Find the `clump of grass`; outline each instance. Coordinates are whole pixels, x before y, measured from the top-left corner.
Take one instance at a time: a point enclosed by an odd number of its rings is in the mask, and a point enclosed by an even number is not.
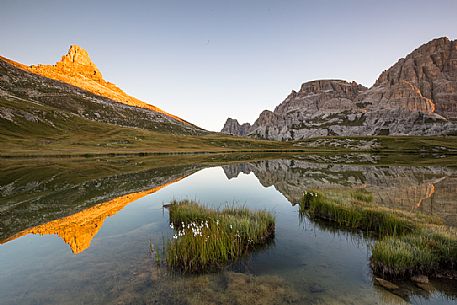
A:
[[[381,208],[375,206],[359,205],[348,203],[344,203],[338,200],[325,197],[322,193],[315,191],[305,192],[302,200],[300,203],[300,213],[308,215],[311,218],[323,219],[337,224],[337,225],[345,228],[369,231],[382,235],[391,234],[395,235],[413,231],[415,227],[414,223],[410,220],[399,217],[397,215],[387,212]],[[365,200],[368,196],[364,195]]]
[[[171,268],[185,272],[203,272],[221,268],[236,259],[243,256],[251,251],[268,243],[274,237],[275,219],[271,213],[264,211],[251,211],[245,208],[228,207],[222,210],[210,209],[188,200],[172,202],[168,207],[170,214],[170,226],[176,233],[166,247],[166,262]]]
[[[351,229],[356,229],[373,232],[382,239],[375,242],[372,250],[371,265],[374,273],[392,277],[405,277],[417,274],[438,275],[454,277],[457,273],[457,230],[441,225],[441,221],[433,217],[388,209],[371,204],[372,196],[365,191],[356,190],[343,195],[339,198],[331,195],[326,196],[316,191],[304,192],[303,198],[300,204],[300,214],[309,216],[311,218],[322,219],[336,224],[340,227]],[[344,197],[344,202],[340,199]]]
[[[374,272],[388,276],[404,277],[416,274],[425,274],[434,275],[438,272],[447,273],[451,272],[454,273],[457,266],[457,239],[452,234],[448,234],[441,230],[433,227],[428,227],[403,236],[395,237],[386,237],[376,242],[373,248],[372,253],[371,264]]]

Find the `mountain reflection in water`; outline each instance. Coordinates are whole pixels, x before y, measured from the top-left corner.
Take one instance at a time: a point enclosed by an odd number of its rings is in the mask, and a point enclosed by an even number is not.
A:
[[[268,160],[234,165],[223,165],[224,171],[228,179],[236,177],[241,173],[249,174],[253,172],[264,187],[273,186],[287,198],[290,203],[295,204],[299,202],[304,190],[315,189],[327,189],[364,188],[373,194],[373,202],[387,207],[411,211],[416,211],[441,217],[449,225],[457,225],[457,206],[456,202],[457,190],[457,173],[456,168],[427,166],[418,167],[410,166],[382,166],[314,163],[306,161],[294,160]]]
[[[457,191],[457,174],[455,168],[427,166],[418,167],[410,166],[386,166],[319,163],[299,160],[280,160],[265,160],[223,165],[224,172],[228,179],[236,177],[241,173],[247,174],[254,173],[264,187],[274,186],[290,203],[295,204],[299,202],[304,190],[313,189],[324,189],[364,188],[373,194],[373,202],[388,207],[411,211],[416,210],[427,214],[436,215],[444,219],[448,225],[457,225],[457,206],[455,202]],[[107,182],[98,182],[98,184],[112,183],[125,184],[128,180],[141,178],[144,182],[139,187],[140,189],[154,181],[156,186],[143,191],[129,193],[97,204],[70,215],[47,222],[21,231],[4,238],[0,243],[4,243],[28,234],[55,234],[62,238],[70,247],[74,254],[80,253],[89,247],[92,239],[100,229],[107,217],[112,216],[132,202],[178,181],[204,166],[170,167],[174,170],[148,171],[140,172],[132,176],[128,174],[123,181],[119,182],[122,175],[116,175],[116,180],[111,177],[103,177]],[[69,185],[67,190],[76,190],[75,185]],[[14,190],[9,194],[9,198],[14,198]],[[157,175],[154,177],[143,177],[148,174]],[[91,197],[86,202],[93,202],[95,198]],[[15,203],[11,206],[20,206],[21,202]],[[19,193],[24,189],[17,187]],[[57,193],[63,193],[60,187]],[[9,222],[2,218],[2,223]],[[36,183],[37,187],[42,184]],[[102,198],[106,196],[97,196]]]
[[[4,243],[29,234],[50,235],[56,235],[63,239],[63,241],[69,245],[74,254],[78,254],[89,248],[92,240],[100,229],[107,218],[114,215],[129,204],[145,196],[156,192],[169,185],[179,181],[185,177],[182,177],[146,191],[128,194],[94,206],[72,215],[43,224],[20,232],[1,242],[0,243]]]

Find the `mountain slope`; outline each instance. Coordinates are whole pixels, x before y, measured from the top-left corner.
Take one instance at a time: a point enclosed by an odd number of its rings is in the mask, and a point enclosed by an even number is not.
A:
[[[41,122],[51,126],[54,120],[68,119],[68,116],[74,116],[98,122],[145,129],[188,134],[201,133],[203,130],[182,120],[155,110],[128,105],[105,96],[95,94],[82,88],[59,81],[30,72],[30,68],[0,57],[0,119],[7,120],[1,124],[23,125],[18,121]],[[30,112],[17,111],[21,107],[33,107],[37,105],[51,107],[56,114],[51,119],[48,113],[38,111]],[[86,82],[86,77],[79,72],[75,74],[68,72],[74,83],[80,82],[82,87],[87,87],[90,82]],[[74,70],[81,71],[77,66]],[[14,108],[11,103],[17,104]]]
[[[381,74],[376,83],[368,89],[354,82],[350,83],[342,80],[321,80],[304,83],[298,92],[293,91],[273,112],[264,110],[253,125],[244,128],[232,119],[228,119],[222,131],[229,134],[250,135],[262,138],[281,140],[299,139],[320,136],[386,135],[432,135],[457,134],[457,126],[455,122],[457,118],[457,41],[451,41],[446,38],[438,38],[422,46]]]
[[[67,54],[63,56],[55,65],[36,65],[28,66],[17,63],[13,61],[9,60],[10,63],[24,70],[78,87],[100,96],[106,97],[113,100],[127,105],[150,110],[157,112],[181,122],[188,124],[186,121],[159,108],[141,101],[128,95],[114,84],[104,80],[101,73],[96,66],[91,60],[86,50],[76,45],[71,45]]]
[[[103,80],[99,71],[85,55],[78,59],[79,52],[70,51],[69,59],[64,59],[55,66],[28,67],[4,58],[0,58],[0,144],[0,156],[33,155],[79,155],[83,154],[134,153],[201,151],[255,150],[276,149],[283,147],[282,143],[276,143],[231,137],[206,131],[172,115],[159,111],[152,106],[143,107],[128,105],[123,102],[91,92],[93,84],[99,84],[104,91],[100,94],[109,95],[108,89],[113,86]],[[62,77],[75,84],[80,84],[83,88],[37,74],[39,69],[41,74],[51,73],[54,78]]]

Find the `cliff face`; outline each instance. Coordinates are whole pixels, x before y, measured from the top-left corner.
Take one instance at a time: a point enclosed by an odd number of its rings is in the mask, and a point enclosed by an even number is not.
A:
[[[414,51],[405,58],[400,60],[392,67],[388,70],[383,72],[378,79],[373,87],[373,93],[366,97],[367,102],[372,102],[374,106],[379,106],[390,108],[396,108],[401,107],[412,110],[416,110],[428,113],[434,112],[446,118],[457,118],[457,40],[451,41],[446,38],[438,38],[422,46]],[[384,93],[379,96],[379,92]]]
[[[457,117],[457,41],[451,41],[446,38],[438,38],[422,46],[381,74],[375,84],[369,89],[354,82],[348,82],[341,80],[321,80],[304,83],[298,92],[294,91],[272,112],[267,110],[263,111],[253,125],[246,131],[239,129],[232,133],[240,135],[249,135],[267,139],[286,140],[307,138],[316,136],[339,135],[345,136],[358,135],[424,135],[453,134],[457,133],[457,125],[454,121]]]

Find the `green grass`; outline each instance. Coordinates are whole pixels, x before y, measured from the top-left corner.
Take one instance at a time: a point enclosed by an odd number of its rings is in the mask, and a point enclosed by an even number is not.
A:
[[[331,193],[325,195],[317,191],[304,192],[303,198],[300,204],[300,214],[308,216],[313,219],[321,219],[332,223],[340,227],[352,230],[356,229],[374,233],[380,239],[375,242],[372,250],[371,265],[374,273],[385,276],[399,278],[420,274],[425,274],[431,276],[445,276],[454,277],[457,271],[457,231],[453,228],[442,225],[439,219],[419,214],[383,208],[370,203],[373,199],[368,192],[359,190],[339,191],[339,196]]]
[[[432,275],[441,274],[445,276],[449,274],[455,275],[457,264],[457,239],[455,233],[447,232],[441,227],[433,227],[423,228],[412,233],[401,236],[393,237],[392,236],[386,237],[375,243],[372,252],[371,264],[374,272],[385,276],[398,277],[405,277],[417,274],[425,274]]]
[[[245,208],[237,208],[231,207],[220,210],[213,210],[188,200],[172,202],[168,207],[170,214],[170,223],[175,232],[173,238],[166,246],[166,262],[170,268],[184,272],[196,273],[219,269],[233,261],[249,253],[255,249],[266,245],[273,239],[275,227],[275,219],[271,213],[264,211],[251,211]]]
[[[300,213],[305,214],[311,218],[322,219],[337,224],[338,226],[354,230],[360,230],[372,232],[382,235],[391,234],[395,235],[413,231],[415,229],[415,225],[411,220],[400,217],[387,211],[383,208],[374,206],[368,206],[357,201],[365,202],[368,200],[372,201],[372,197],[367,194],[363,191],[358,190],[350,193],[351,197],[355,198],[356,200],[348,203],[340,200],[329,198],[317,191],[305,192],[302,200],[300,203]]]

